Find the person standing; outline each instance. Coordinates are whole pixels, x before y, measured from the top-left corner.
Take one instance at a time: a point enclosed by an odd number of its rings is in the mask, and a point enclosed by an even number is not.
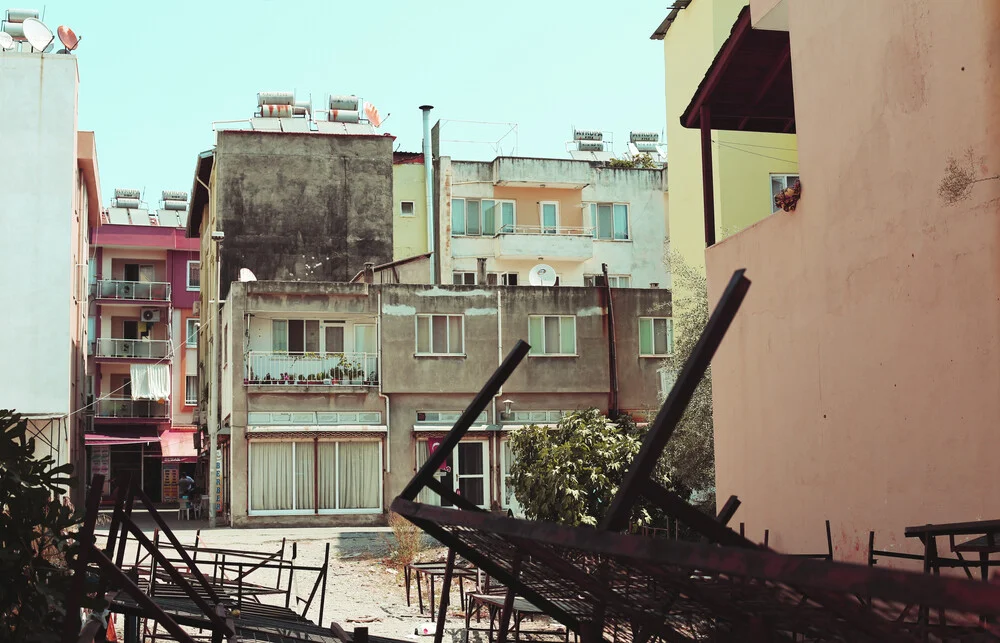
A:
[[[178,482],[179,496],[184,499],[187,499],[194,485],[194,481],[189,474],[185,474]]]

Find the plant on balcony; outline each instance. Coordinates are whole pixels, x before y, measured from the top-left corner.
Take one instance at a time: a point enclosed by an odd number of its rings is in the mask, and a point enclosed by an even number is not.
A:
[[[368,374],[366,381],[364,383],[365,385],[374,386],[378,384],[378,371],[373,371]]]

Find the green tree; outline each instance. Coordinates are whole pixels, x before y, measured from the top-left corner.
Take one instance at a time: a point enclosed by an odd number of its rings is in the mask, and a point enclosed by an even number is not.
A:
[[[664,452],[663,460],[667,475],[678,492],[693,494],[707,507],[715,507],[714,427],[713,422],[711,372],[710,367],[697,388]],[[670,270],[675,293],[681,295],[672,301],[672,311],[675,341],[673,355],[664,361],[663,367],[670,374],[667,378],[668,383],[672,382],[691,354],[708,320],[710,312],[705,274],[684,261],[678,252],[670,254]],[[661,392],[664,398],[668,390]]]
[[[77,549],[71,531],[81,523],[82,517],[67,504],[61,504],[56,498],[74,484],[71,465],[54,466],[52,457],[34,458],[34,439],[27,439],[27,421],[13,411],[1,410],[0,416],[0,555],[0,639],[7,641],[28,642],[58,640],[66,613],[65,604],[71,573],[67,563],[75,558]],[[91,601],[87,607],[97,606]]]

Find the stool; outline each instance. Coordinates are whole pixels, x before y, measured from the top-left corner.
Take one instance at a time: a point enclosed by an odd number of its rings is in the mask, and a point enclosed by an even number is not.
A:
[[[184,518],[185,519],[190,520],[190,505],[186,497],[181,497],[179,503],[178,515],[178,519]]]

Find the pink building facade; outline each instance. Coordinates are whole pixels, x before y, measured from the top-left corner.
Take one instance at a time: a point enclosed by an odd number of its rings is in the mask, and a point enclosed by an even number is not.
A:
[[[86,440],[88,474],[105,473],[111,480],[129,472],[155,502],[176,502],[178,480],[185,472],[195,476],[197,459],[194,413],[197,405],[197,340],[198,318],[194,310],[200,287],[200,267],[197,241],[185,238],[186,210],[164,208],[153,212],[125,206],[138,205],[123,195],[101,217],[101,225],[91,230],[93,250],[90,268],[91,313],[88,321],[93,339],[89,348],[92,413]],[[164,193],[177,198],[163,202],[171,208],[181,208],[180,194]],[[110,483],[105,488],[106,500],[110,500]]]
[[[787,31],[802,190],[796,210],[778,213],[708,248],[706,253],[710,298],[717,298],[733,270],[746,267],[752,287],[713,364],[718,498],[737,494],[742,501],[739,517],[758,541],[769,528],[771,546],[790,553],[822,549],[824,520],[831,520],[836,559],[863,561],[872,529],[879,549],[918,550],[902,536],[908,525],[996,518],[1000,513],[996,459],[1000,446],[1000,138],[1000,5],[992,0],[888,0],[860,3],[753,0],[750,15],[755,28]],[[736,114],[738,124],[788,118],[778,99],[759,101],[766,91],[745,91],[743,103],[712,104],[712,79],[725,78],[724,61],[717,59],[693,101]],[[781,63],[778,47],[770,66],[762,62],[759,88]]]

